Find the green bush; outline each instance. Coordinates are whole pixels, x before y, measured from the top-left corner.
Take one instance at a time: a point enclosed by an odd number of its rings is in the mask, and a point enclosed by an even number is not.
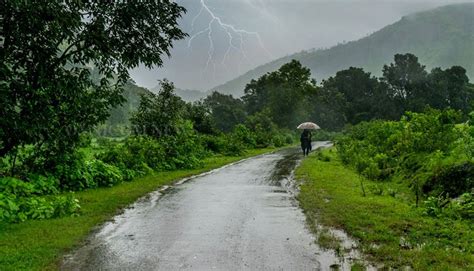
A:
[[[235,126],[233,130],[232,135],[235,141],[239,141],[240,143],[248,148],[254,148],[256,145],[256,138],[255,134],[251,132],[249,128],[242,124],[239,124]]]
[[[281,147],[285,145],[285,137],[283,135],[279,134],[272,136],[272,142],[275,147]]]
[[[278,133],[278,129],[275,123],[271,119],[269,111],[262,111],[248,117],[245,124],[255,135],[256,147],[260,147],[262,148],[270,146],[274,144],[273,140],[273,136]]]
[[[59,181],[56,177],[52,176],[47,176],[36,174],[30,174],[27,179],[29,183],[31,183],[36,194],[44,195],[57,194],[59,193],[59,186],[60,182]]]
[[[149,137],[135,136],[137,137],[129,137],[119,144],[97,155],[97,159],[98,159],[110,165],[117,167],[122,173],[123,180],[129,181],[135,177],[146,175],[154,170],[147,164],[149,163],[155,167],[155,170],[159,170],[162,166],[164,158],[164,152],[161,146],[154,140]]]
[[[400,121],[378,121],[364,122],[349,128],[343,135],[338,137],[335,144],[342,162],[355,168],[358,173],[371,180],[376,181],[388,180],[395,175],[400,176],[405,180],[415,193],[417,201],[422,191],[426,194],[438,194],[442,192],[451,197],[456,197],[463,193],[468,192],[473,188],[473,158],[472,154],[473,138],[472,128],[469,123],[459,123],[461,114],[452,110],[439,111],[430,109],[423,113],[406,113]]]
[[[340,134],[336,132],[332,132],[324,130],[317,130],[312,133],[312,140],[315,141],[334,141],[339,135]]]
[[[60,189],[67,191],[77,191],[84,190],[90,188],[96,188],[97,184],[94,180],[87,167],[85,158],[83,154],[78,152],[68,156],[63,162],[56,167],[56,171],[54,173],[55,177],[60,180]]]
[[[474,192],[470,192],[472,193],[465,193],[463,194],[458,198],[452,201],[451,206],[451,208],[452,212],[462,218],[467,219],[473,220],[474,218]]]
[[[98,187],[110,187],[122,182],[123,178],[121,171],[117,167],[107,164],[102,161],[98,160],[90,160],[92,161],[87,161],[86,165],[89,173]]]
[[[435,173],[424,183],[423,188],[423,192],[428,193],[434,194],[438,194],[443,192],[447,194],[452,197],[457,197],[466,192],[474,189],[474,162],[469,161],[460,164],[450,165],[440,169]]]
[[[459,197],[454,199],[450,199],[442,195],[436,196],[429,196],[424,202],[424,214],[429,216],[436,217],[448,217],[454,219],[474,219],[474,193],[464,193]]]
[[[26,197],[33,194],[34,192],[34,188],[33,184],[11,177],[3,177],[5,178],[0,178],[0,194],[9,195],[14,195],[20,197]]]
[[[13,222],[19,222],[31,219],[44,219],[76,214],[80,208],[77,199],[75,199],[73,195],[65,196],[36,196],[45,192],[45,190],[35,190],[35,185],[15,178],[8,177],[6,178],[0,178],[0,221]]]
[[[202,144],[205,150],[212,153],[223,153],[225,149],[226,144],[226,140],[223,135],[202,135],[200,136]]]
[[[176,125],[176,134],[164,136],[158,139],[145,136],[137,136],[129,137],[121,143],[110,149],[97,155],[97,158],[108,164],[113,165],[120,169],[124,180],[129,180],[134,177],[146,175],[154,171],[169,170],[188,168],[195,168],[201,165],[201,160],[206,154],[201,137],[198,136],[192,126],[192,122],[185,121]],[[208,136],[203,138],[211,139],[212,137]]]

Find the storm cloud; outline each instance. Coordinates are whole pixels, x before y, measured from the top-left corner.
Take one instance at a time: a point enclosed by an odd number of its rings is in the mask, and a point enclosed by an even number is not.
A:
[[[150,88],[156,86],[158,80],[166,78],[174,82],[177,87],[184,89],[206,90],[232,79],[255,67],[280,57],[304,50],[326,48],[348,41],[357,40],[399,20],[402,16],[444,5],[463,2],[474,2],[474,0],[419,0],[393,1],[385,0],[185,0],[178,0],[187,10],[180,23],[183,30],[189,34],[188,38],[174,43],[170,58],[166,58],[163,67],[152,69],[141,67],[131,70],[132,77],[138,85]]]

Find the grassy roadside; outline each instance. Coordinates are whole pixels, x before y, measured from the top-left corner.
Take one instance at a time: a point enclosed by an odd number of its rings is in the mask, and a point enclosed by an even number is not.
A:
[[[118,185],[111,188],[101,188],[75,193],[81,204],[81,215],[77,217],[66,217],[57,219],[41,220],[33,220],[18,224],[10,224],[0,223],[0,270],[53,270],[57,269],[61,256],[82,242],[95,226],[99,225],[114,216],[121,209],[132,203],[142,196],[164,185],[172,183],[179,179],[208,171],[242,159],[272,151],[277,149],[263,149],[249,150],[245,155],[236,157],[222,156],[216,156],[205,159],[203,168],[191,170],[181,170],[169,172],[163,172]]]
[[[311,155],[305,159],[296,171],[296,177],[302,182],[301,191],[298,197],[300,204],[306,215],[311,228],[316,229],[316,222],[327,227],[332,227],[345,230],[348,234],[360,242],[360,248],[369,261],[389,267],[399,268],[410,265],[414,270],[474,270],[474,225],[469,221],[440,219],[428,217],[423,215],[421,208],[415,208],[412,202],[407,201],[403,191],[398,190],[398,194],[387,192],[396,190],[395,184],[387,183],[378,184],[364,180],[367,196],[362,196],[359,176],[353,171],[343,166],[337,156],[335,148]]]

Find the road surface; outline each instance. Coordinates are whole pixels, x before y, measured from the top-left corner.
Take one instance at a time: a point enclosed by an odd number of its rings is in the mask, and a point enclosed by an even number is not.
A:
[[[161,192],[156,192],[136,203],[133,207],[104,226],[88,241],[86,245],[67,257],[62,264],[63,270],[259,270],[329,270],[331,266],[339,261],[334,252],[321,250],[314,242],[314,238],[306,228],[304,216],[299,208],[292,192],[291,172],[302,156],[297,150],[286,151],[264,155],[248,159],[194,178]],[[316,148],[328,143],[318,142]]]

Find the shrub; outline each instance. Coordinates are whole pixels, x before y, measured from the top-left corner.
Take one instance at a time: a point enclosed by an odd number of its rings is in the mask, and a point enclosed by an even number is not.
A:
[[[149,137],[143,136],[137,136],[135,137],[129,137],[120,144],[97,155],[97,159],[98,159],[110,165],[117,167],[122,173],[123,180],[128,181],[136,177],[145,175],[153,171],[148,163],[152,164],[155,170],[159,170],[163,167],[164,153],[162,146],[157,143],[156,141]]]
[[[256,138],[255,134],[250,131],[247,127],[241,124],[239,124],[235,126],[233,130],[232,135],[235,141],[239,141],[240,143],[248,148],[254,148],[256,145]]]
[[[69,215],[76,215],[80,208],[79,201],[72,195],[74,194],[70,194],[66,196],[62,196],[54,197],[56,198],[52,201],[53,209],[54,207],[54,212],[52,217],[61,217]]]
[[[36,196],[45,192],[45,189],[35,190],[35,185],[18,179],[8,177],[6,178],[0,178],[0,221],[13,222],[20,222],[29,219],[43,219],[55,217],[59,217],[69,215],[76,214],[80,207],[77,200],[73,195],[65,196]],[[49,178],[43,177],[44,180]]]
[[[86,161],[84,155],[78,152],[68,156],[63,162],[56,167],[56,171],[54,173],[55,177],[60,180],[60,189],[68,191],[78,191],[97,187],[97,183],[95,182],[88,169],[86,165]]]
[[[161,136],[158,140],[147,136],[136,136],[128,138],[113,148],[97,155],[97,158],[108,164],[118,167],[123,173],[124,180],[129,180],[133,177],[142,176],[151,173],[152,171],[171,170],[185,168],[194,168],[201,165],[201,160],[206,154],[202,140],[196,133],[192,126],[192,122],[184,121],[176,124],[176,135]],[[209,139],[211,137],[204,137]]]
[[[14,195],[18,197],[25,197],[29,196],[34,193],[34,186],[30,183],[25,182],[19,179],[18,179],[11,177],[3,177],[5,178],[0,178],[0,194],[7,195]]]
[[[98,187],[110,187],[122,182],[123,178],[121,171],[116,167],[112,165],[107,164],[102,161],[94,159],[86,163],[89,173]]]
[[[205,150],[209,151],[213,153],[224,153],[226,148],[227,142],[228,141],[226,136],[222,134],[220,135],[215,135],[217,136],[211,135],[201,135],[201,141],[205,149]]]
[[[455,199],[450,199],[441,195],[437,196],[429,196],[424,202],[424,214],[429,216],[436,217],[447,217],[455,219],[467,219],[471,220],[474,219],[474,197],[473,193],[464,193],[459,197]]]
[[[265,110],[248,117],[245,124],[250,130],[254,132],[255,135],[256,147],[267,147],[273,144],[273,137],[278,131],[276,124],[272,122],[269,111]]]
[[[460,216],[461,218],[473,220],[474,218],[474,193],[472,192],[470,193],[465,193],[463,194],[458,198],[452,201],[451,208],[453,213]]]
[[[446,207],[449,203],[449,199],[446,198],[440,195],[439,197],[429,196],[424,202],[424,213],[429,216],[436,217],[442,216],[441,215],[444,207]]]
[[[443,192],[451,197],[455,197],[473,188],[473,164],[471,147],[473,140],[469,123],[455,124],[460,120],[459,113],[452,110],[428,110],[424,113],[406,113],[399,122],[389,121],[378,121],[364,122],[349,128],[344,135],[338,137],[335,144],[342,162],[355,168],[362,175],[371,180],[377,181],[390,179],[393,175],[399,175],[409,182],[409,185],[415,193],[417,201],[422,196],[421,192],[435,194]]]
[[[279,134],[272,136],[272,144],[276,147],[281,147],[285,145],[285,137],[283,135]]]
[[[457,197],[466,192],[469,192],[474,189],[474,162],[470,161],[459,164],[449,165],[442,168],[437,172],[432,175],[423,186],[423,193],[438,194],[442,192],[446,193],[451,197]]]
[[[290,135],[292,134],[286,133],[285,136],[285,144],[288,145],[293,144],[294,142],[294,136]]]
[[[165,136],[160,141],[164,148],[165,154],[165,169],[169,170],[180,169],[189,169],[198,167],[202,165],[201,159],[206,155],[204,148],[190,121],[183,121],[176,124],[176,128],[177,132],[175,136]]]
[[[332,141],[336,139],[339,134],[340,133],[334,132],[332,132],[324,130],[317,130],[312,133],[312,140],[315,141]]]
[[[37,174],[30,174],[27,179],[33,186],[33,189],[36,194],[42,195],[55,194],[59,193],[59,181],[56,177],[52,176],[45,176]]]

